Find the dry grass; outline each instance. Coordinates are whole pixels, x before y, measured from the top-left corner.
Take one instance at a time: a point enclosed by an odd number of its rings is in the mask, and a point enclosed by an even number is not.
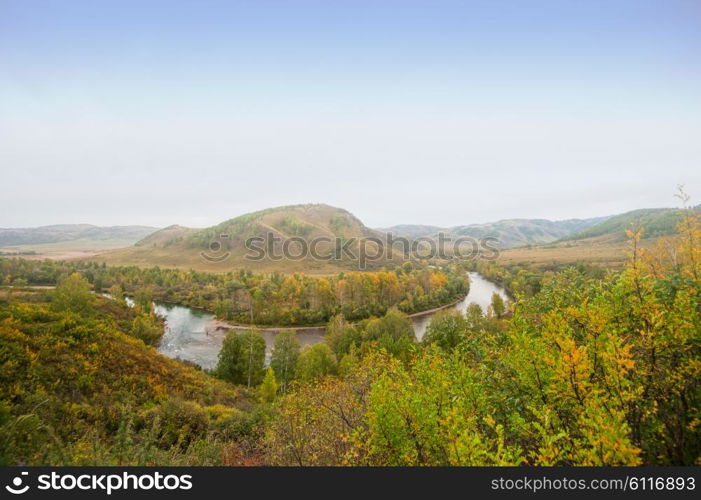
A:
[[[498,262],[502,264],[523,263],[530,265],[536,268],[555,267],[580,263],[594,264],[602,267],[616,269],[622,267],[627,257],[629,249],[629,244],[626,238],[621,235],[607,235],[598,237],[559,243],[535,247],[527,247],[504,250],[500,254]],[[643,239],[640,245],[644,248],[654,246],[656,238]]]

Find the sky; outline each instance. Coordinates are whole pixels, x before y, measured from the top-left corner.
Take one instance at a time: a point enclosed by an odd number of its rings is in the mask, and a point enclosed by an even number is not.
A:
[[[701,201],[701,2],[697,0],[419,1],[178,1],[76,1],[0,0],[0,227],[26,227],[59,223],[126,224],[206,226],[261,208],[300,203],[326,203],[348,209],[372,228],[404,223],[450,226],[515,218],[567,219],[608,215],[638,208],[679,205],[672,194],[683,183],[695,204]]]

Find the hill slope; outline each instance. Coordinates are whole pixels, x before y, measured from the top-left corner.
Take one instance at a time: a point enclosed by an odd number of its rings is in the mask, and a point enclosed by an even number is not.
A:
[[[637,228],[644,229],[640,244],[641,248],[653,248],[660,237],[671,235],[677,232],[676,227],[680,219],[680,210],[673,208],[655,208],[653,209],[640,209],[613,216],[603,221],[551,243],[527,248],[512,248],[501,252],[499,259],[501,263],[526,263],[533,266],[552,269],[581,262],[593,263],[608,268],[618,268],[623,265],[629,250],[629,239],[625,231]],[[698,206],[693,208],[698,212],[700,207]]]
[[[75,241],[77,240],[103,242],[107,240],[118,240],[128,242],[127,244],[132,244],[157,230],[157,228],[145,226],[119,226],[101,227],[88,224],[67,224],[65,225],[55,225],[32,228],[0,228],[0,246],[7,246],[46,244]]]
[[[544,244],[553,242],[606,220],[606,216],[586,219],[573,219],[558,221],[553,221],[542,219],[510,219],[489,223],[464,225],[445,228],[434,226],[412,225],[398,225],[384,229],[386,232],[410,238],[429,237],[435,237],[440,232],[451,238],[464,237],[470,237],[478,239],[489,237],[497,238],[501,248],[510,248],[522,246]]]
[[[185,364],[165,357],[130,334],[129,327],[133,311],[101,297],[94,296],[94,304],[78,312],[57,309],[54,292],[13,290],[11,296],[0,288],[0,443],[0,464],[65,465],[142,465],[150,463],[186,464],[193,456],[190,444],[215,447],[221,421],[235,422],[249,405],[242,391]]]
[[[272,208],[239,216],[205,229],[192,229],[179,226],[171,226],[150,235],[131,247],[101,254],[93,259],[111,264],[147,266],[151,265],[222,272],[244,268],[259,271],[269,271],[325,273],[336,272],[342,269],[357,269],[357,263],[344,254],[332,257],[337,241],[342,243],[354,238],[356,242],[347,248],[356,255],[359,251],[358,240],[370,237],[383,237],[382,233],[368,228],[358,219],[346,210],[322,204],[306,204]],[[319,241],[313,248],[319,259],[310,255],[313,240]],[[252,239],[256,239],[252,245],[259,249],[254,251],[245,244]],[[305,244],[308,249],[307,255],[299,257]],[[286,248],[291,258],[280,258]],[[381,266],[386,261],[377,261],[374,265]]]
[[[679,210],[672,208],[654,208],[652,209],[638,209],[611,217],[604,221],[570,235],[565,240],[578,240],[598,237],[606,235],[616,235],[624,237],[626,230],[640,227],[644,230],[643,239],[672,234],[676,231],[676,226],[680,219]]]

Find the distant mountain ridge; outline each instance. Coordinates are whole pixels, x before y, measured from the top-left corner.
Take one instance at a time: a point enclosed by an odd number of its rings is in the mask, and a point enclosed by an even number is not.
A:
[[[544,244],[553,242],[606,220],[608,217],[596,217],[587,219],[572,219],[557,221],[552,221],[544,219],[507,219],[489,223],[464,225],[442,228],[435,226],[407,225],[398,225],[383,229],[396,235],[412,238],[425,237],[436,237],[440,231],[450,238],[465,237],[471,237],[479,239],[489,237],[498,238],[501,248],[511,248],[520,246]]]
[[[577,240],[598,237],[605,235],[615,235],[624,236],[626,231],[638,227],[643,229],[643,238],[651,238],[671,234],[676,231],[676,226],[680,220],[680,210],[675,208],[654,208],[650,209],[638,209],[610,217],[604,221],[574,233],[562,240]],[[692,208],[697,211],[701,210],[701,205]]]
[[[28,228],[0,228],[0,246],[11,246],[45,244],[83,240],[95,241],[114,240],[124,240],[126,244],[133,244],[159,229],[158,228],[138,225],[101,227],[89,224],[62,224]]]

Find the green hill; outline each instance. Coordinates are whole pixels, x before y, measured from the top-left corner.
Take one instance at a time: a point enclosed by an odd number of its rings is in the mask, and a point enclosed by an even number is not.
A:
[[[109,240],[117,240],[129,245],[143,238],[157,230],[157,228],[145,226],[120,226],[100,227],[88,224],[65,224],[28,228],[0,228],[0,246],[34,245],[70,242],[79,240],[83,242],[103,242]]]
[[[501,248],[509,248],[550,243],[605,220],[605,217],[584,219],[573,219],[558,221],[554,221],[542,219],[508,219],[490,223],[463,225],[445,228],[434,226],[410,225],[398,225],[383,229],[383,231],[407,238],[436,237],[440,231],[450,238],[469,237],[479,239],[488,237],[497,238]]]
[[[633,229],[639,227],[643,229],[643,238],[651,238],[671,234],[676,231],[676,226],[680,219],[679,210],[672,208],[654,208],[652,209],[639,209],[617,215],[583,230],[577,232],[563,239],[570,240],[576,240],[599,237],[605,235],[624,235],[626,230]]]
[[[382,238],[383,234],[367,227],[348,211],[323,204],[304,204],[271,208],[239,216],[205,229],[192,229],[179,226],[171,226],[151,234],[131,247],[102,254],[92,259],[110,264],[148,266],[152,265],[220,272],[243,268],[260,271],[304,272],[322,274],[336,272],[343,269],[357,269],[357,262],[342,254],[340,259],[318,259],[308,254],[302,258],[297,258],[302,249],[302,241],[309,249],[312,239],[321,241],[315,248],[317,255],[324,256],[333,253],[338,242],[355,241],[349,248],[356,256],[359,250],[359,240],[371,237]],[[258,260],[249,259],[257,254],[246,246],[246,242],[255,238],[259,238],[255,245],[261,249],[271,240],[273,250]],[[277,259],[286,247],[293,258]],[[385,259],[372,263],[378,267],[386,264]]]

